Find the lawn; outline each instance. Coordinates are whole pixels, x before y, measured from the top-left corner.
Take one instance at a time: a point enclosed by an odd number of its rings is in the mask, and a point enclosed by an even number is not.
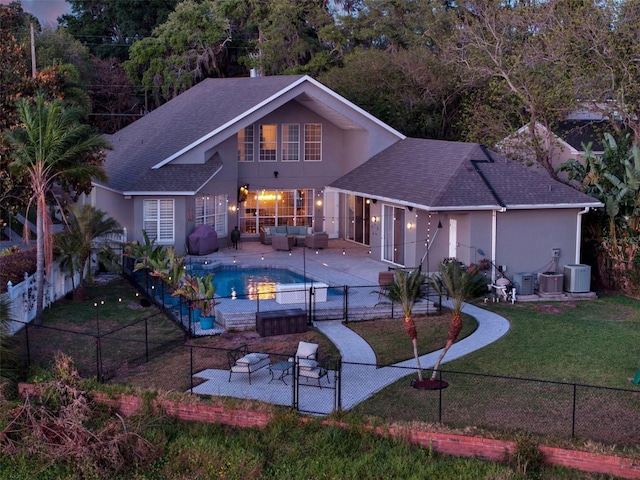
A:
[[[510,331],[496,342],[480,350],[443,365],[443,378],[450,382],[450,387],[442,392],[424,392],[408,388],[406,379],[396,382],[356,408],[357,413],[382,418],[388,421],[422,421],[432,423],[442,420],[446,424],[457,427],[475,426],[492,430],[511,431],[523,429],[561,438],[570,436],[573,424],[577,435],[608,443],[635,444],[639,442],[637,419],[640,414],[640,390],[630,382],[640,366],[640,301],[621,296],[611,296],[589,301],[565,302],[541,302],[482,305],[509,319],[511,323]],[[528,382],[490,376],[546,380],[638,390],[638,395],[613,390],[577,387],[539,382]],[[361,329],[359,333],[365,338],[375,338],[376,334]],[[576,396],[576,418],[571,418],[575,392]],[[490,375],[486,376],[469,375],[464,372]],[[403,409],[394,408],[401,402]],[[439,411],[440,400],[444,408]]]
[[[124,279],[118,279],[106,285],[95,285],[87,288],[88,300],[80,302],[69,299],[62,299],[44,311],[42,328],[31,324],[16,335],[20,345],[20,351],[24,358],[28,357],[32,366],[47,367],[58,349],[73,357],[80,373],[85,377],[96,376],[98,348],[97,336],[101,337],[100,347],[104,372],[109,376],[113,376],[117,369],[129,363],[144,361],[148,355],[153,356],[182,341],[184,337],[182,330],[173,322],[168,319],[154,306],[141,307],[140,297],[132,286]]]
[[[413,357],[413,347],[411,341],[404,328],[402,319],[380,319],[371,321],[351,322],[346,325],[367,340],[376,354],[378,366],[391,365]],[[449,310],[443,309],[443,312],[426,315],[414,315],[418,337],[418,353],[422,355],[442,348],[445,344],[451,317]],[[458,339],[462,339],[471,334],[477,329],[476,319],[464,314],[463,327]]]
[[[563,438],[570,436],[574,387],[538,382],[516,382],[508,378],[483,377],[471,374],[546,380],[629,389],[636,388],[630,381],[640,366],[638,351],[640,343],[640,301],[612,295],[595,300],[572,302],[541,302],[480,305],[510,319],[511,330],[495,343],[462,358],[443,365],[445,378],[451,385],[443,394],[412,390],[406,377],[384,389],[356,408],[355,413],[391,421],[441,422],[456,427],[474,426],[491,430],[511,431],[523,428]],[[183,391],[194,385],[192,373],[207,368],[229,369],[226,351],[248,343],[249,350],[270,353],[273,360],[291,355],[301,340],[319,343],[321,355],[339,356],[335,346],[313,327],[304,333],[261,338],[256,332],[228,332],[222,335],[185,340],[183,331],[153,307],[141,308],[130,285],[124,279],[88,290],[91,299],[81,304],[64,299],[45,312],[45,326],[67,331],[29,328],[31,358],[52,358],[54,349],[62,349],[84,367],[89,376],[95,375],[95,338],[99,323],[101,333],[137,321],[135,325],[102,340],[103,363],[110,366],[113,375],[110,381],[139,387]],[[627,420],[640,415],[640,401],[629,402],[628,394],[579,387],[578,392],[576,434],[591,438],[600,421],[591,412],[607,411],[607,425],[617,437],[595,437],[601,441],[614,443],[618,437],[628,444],[638,440],[635,423]],[[366,339],[375,350],[379,365],[390,365],[413,357],[411,343],[399,319],[382,319],[374,321],[352,322],[346,324]],[[416,317],[419,352],[423,354],[441,348],[445,342],[450,316],[446,308],[442,313]],[[146,330],[152,339],[150,345],[155,348],[147,363],[141,337]],[[477,322],[466,315],[461,338],[474,332]],[[446,409],[439,411],[439,401],[445,401]]]

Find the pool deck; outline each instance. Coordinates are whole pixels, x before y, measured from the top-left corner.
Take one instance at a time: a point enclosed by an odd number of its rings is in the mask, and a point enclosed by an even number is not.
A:
[[[374,259],[369,253],[368,247],[356,244],[345,240],[330,240],[327,249],[312,249],[301,246],[295,247],[290,251],[275,250],[269,245],[264,245],[258,242],[242,242],[238,249],[226,248],[205,256],[189,256],[187,261],[193,263],[206,263],[205,268],[214,268],[221,265],[235,265],[242,267],[286,268],[311,280],[323,283],[331,287],[350,286],[349,315],[355,318],[375,318],[390,315],[391,305],[377,293],[378,283],[378,272],[387,270],[390,264]],[[220,303],[216,308],[216,322],[225,329],[249,329],[255,327],[255,312],[291,308],[305,308],[307,303],[291,304],[280,304],[274,299],[261,299],[258,306],[255,301],[239,297],[235,299],[221,298]],[[329,295],[326,302],[316,302],[313,318],[327,320],[344,318],[344,300],[342,295]],[[414,308],[416,312],[434,308],[432,302],[424,300]],[[211,333],[206,331],[195,331],[195,335],[205,335]],[[300,290],[306,289],[302,284]]]
[[[292,252],[274,250],[271,245],[264,245],[257,241],[251,241],[241,242],[238,249],[226,248],[205,256],[188,256],[188,261],[197,262],[207,261],[214,264],[227,265],[232,265],[235,257],[237,266],[252,267],[277,267],[286,268],[312,279],[332,286],[343,285],[377,285],[379,272],[387,269],[391,264],[373,258],[368,252],[368,247],[340,239],[330,240],[327,248],[317,250],[299,246],[293,247]]]

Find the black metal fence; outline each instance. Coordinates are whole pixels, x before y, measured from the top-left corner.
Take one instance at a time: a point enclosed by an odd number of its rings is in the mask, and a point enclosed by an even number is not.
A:
[[[234,294],[230,296],[215,296],[216,310],[215,325],[211,328],[203,328],[195,309],[196,303],[182,296],[173,297],[170,290],[162,279],[150,276],[146,270],[135,272],[125,269],[124,274],[149,300],[160,308],[182,328],[189,336],[211,335],[234,329],[242,330],[256,328],[256,314],[262,311],[284,309],[294,307],[304,309],[310,326],[313,322],[333,320],[348,321],[382,318],[400,318],[403,314],[401,305],[390,301],[381,291],[381,285],[337,286],[300,283],[299,287],[291,287],[286,291],[282,291],[277,288],[265,288],[249,294]],[[413,310],[415,314],[441,312],[441,298],[426,281],[424,287],[427,294],[425,299],[417,303]]]
[[[19,361],[27,367],[37,366],[45,369],[51,366],[57,352],[62,351],[72,356],[79,374],[85,378],[94,377],[101,381],[107,381],[120,375],[128,369],[147,362],[178,346],[184,345],[185,334],[178,329],[160,312],[111,330],[94,332],[66,329],[49,326],[26,323],[14,336]]]
[[[446,389],[422,390],[411,387],[411,381],[416,378],[415,368],[408,366],[385,366],[348,362],[333,357],[324,363],[328,374],[316,380],[299,375],[295,363],[283,378],[267,366],[251,374],[231,373],[227,350],[188,344],[173,353],[186,361],[179,373],[182,379],[173,378],[173,387],[180,385],[184,390],[200,395],[224,396],[258,400],[289,407],[301,412],[323,415],[342,410],[375,416],[390,422],[426,422],[461,429],[475,428],[493,432],[508,433],[524,431],[559,439],[578,439],[623,446],[640,444],[640,391],[591,385],[446,370],[436,371],[436,379],[446,382]],[[279,353],[261,352],[269,355],[271,365],[290,360],[292,356]],[[429,377],[433,371],[425,370],[424,375]]]
[[[435,423],[455,428],[475,428],[497,432],[529,431],[536,434],[563,439],[574,438],[622,446],[640,444],[640,391],[590,385],[445,370],[438,371],[436,378],[447,382],[447,388],[436,390],[419,390],[409,386],[416,373],[412,366],[383,366],[345,362],[338,358],[325,359],[326,374],[317,379],[299,375],[295,361],[284,372],[271,367],[280,362],[289,362],[291,354],[267,352],[269,363],[250,376],[230,372],[229,349],[215,348],[196,344],[174,326],[172,335],[163,334],[161,341],[148,332],[164,329],[160,322],[169,323],[162,315],[157,314],[125,326],[99,335],[28,324],[16,334],[20,353],[26,365],[50,366],[56,352],[72,344],[73,358],[81,375],[141,387],[190,392],[200,395],[225,396],[259,400],[292,408],[298,411],[324,415],[341,409],[379,417],[386,421]],[[425,377],[432,372],[424,370]]]

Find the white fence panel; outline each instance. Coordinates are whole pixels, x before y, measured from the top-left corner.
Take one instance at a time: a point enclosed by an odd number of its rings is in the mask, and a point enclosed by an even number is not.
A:
[[[25,273],[25,280],[14,286],[12,282],[8,282],[8,291],[4,294],[8,299],[12,321],[9,327],[10,334],[13,334],[23,328],[25,323],[29,323],[35,318],[36,312],[36,295],[37,291],[36,280],[36,273],[30,276]],[[77,285],[80,279],[79,273],[75,273],[73,281],[69,275],[60,268],[59,262],[53,262],[50,275],[45,275],[44,294],[44,307],[47,307],[73,290],[73,284]]]

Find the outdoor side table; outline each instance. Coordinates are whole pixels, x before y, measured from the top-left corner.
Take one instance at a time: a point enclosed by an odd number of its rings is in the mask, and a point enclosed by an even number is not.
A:
[[[284,377],[290,374],[290,370],[293,368],[293,363],[288,361],[280,361],[275,363],[270,366],[271,377],[270,384],[274,380],[280,380],[287,385]]]

